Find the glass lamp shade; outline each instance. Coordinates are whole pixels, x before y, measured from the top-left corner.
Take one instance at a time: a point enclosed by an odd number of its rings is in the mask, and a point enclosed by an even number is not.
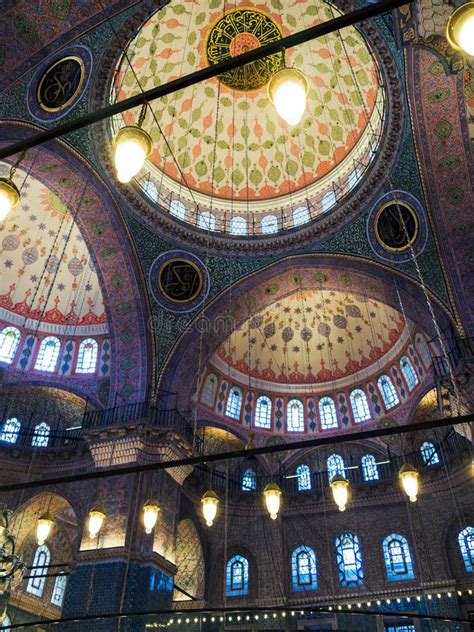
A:
[[[309,84],[305,75],[299,70],[292,68],[284,68],[273,75],[268,84],[267,89],[268,96],[275,108],[279,116],[285,120],[290,125],[297,125],[301,120],[306,108],[306,101],[309,90]]]
[[[419,489],[418,478],[419,480],[419,474],[417,470],[412,465],[405,463],[401,468],[399,474],[400,481],[404,491],[408,496],[411,502],[416,502]]]
[[[275,520],[277,518],[280,507],[281,501],[282,491],[276,483],[270,482],[265,488],[263,492],[264,500],[268,511],[270,515],[271,519]]]
[[[207,526],[211,527],[216,517],[219,501],[217,494],[212,490],[208,490],[202,497],[201,499],[203,515]]]
[[[331,480],[330,487],[332,492],[333,498],[338,507],[340,511],[345,511],[349,496],[349,481],[343,477],[339,475],[335,475]]]
[[[88,525],[89,537],[92,539],[96,537],[100,531],[102,527],[106,517],[105,508],[101,505],[95,505],[89,513]]]
[[[20,202],[20,193],[13,181],[9,178],[0,178],[0,221],[2,221],[6,218],[10,211],[14,209]]]
[[[114,161],[118,180],[123,183],[128,183],[141,170],[152,151],[153,147],[152,140],[148,133],[140,127],[132,126],[125,126],[118,130],[113,140],[114,154]]]
[[[37,541],[40,546],[44,544],[50,534],[52,528],[54,524],[54,520],[48,511],[41,516],[38,520],[36,531]]]
[[[143,508],[143,517],[145,529],[146,534],[151,534],[156,524],[158,515],[160,508],[157,501],[154,499],[149,499],[145,504]]]
[[[470,1],[465,3],[457,8],[449,17],[446,28],[446,37],[451,47],[469,56],[474,56],[474,1]]]

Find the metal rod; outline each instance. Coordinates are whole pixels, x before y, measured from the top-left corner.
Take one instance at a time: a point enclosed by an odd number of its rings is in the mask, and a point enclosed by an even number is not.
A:
[[[463,416],[447,417],[436,420],[417,423],[413,423],[398,427],[376,428],[369,430],[348,433],[344,435],[333,435],[275,445],[269,445],[251,449],[245,449],[222,453],[198,456],[159,462],[121,467],[53,478],[4,485],[0,486],[0,492],[9,492],[88,480],[127,475],[148,471],[154,471],[189,465],[244,458],[257,455],[302,449],[313,448],[326,445],[331,445],[374,438],[421,431],[436,428],[474,422],[474,412]]]
[[[308,28],[273,42],[264,45],[237,56],[199,70],[169,82],[100,109],[78,118],[37,134],[30,138],[8,146],[0,150],[0,161],[15,154],[103,120],[115,115],[196,84],[265,57],[296,46],[354,24],[407,4],[411,4],[415,0],[383,0],[375,4],[371,4],[323,23]]]

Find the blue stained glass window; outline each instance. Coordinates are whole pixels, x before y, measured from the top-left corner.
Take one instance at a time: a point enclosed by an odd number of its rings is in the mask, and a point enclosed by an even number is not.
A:
[[[35,369],[45,371],[51,372],[55,370],[60,350],[60,342],[58,338],[51,336],[44,338],[41,342],[40,347],[35,364]]]
[[[21,426],[20,421],[16,418],[10,418],[5,421],[2,428],[0,435],[0,441],[13,444],[17,442],[18,436]]]
[[[244,473],[242,477],[242,491],[256,491],[257,487],[256,474],[254,470],[250,468],[247,468]]]
[[[346,475],[344,462],[343,457],[337,454],[333,454],[328,457],[327,462],[327,470],[329,483],[335,475],[339,475],[347,479]]]
[[[334,191],[329,191],[323,196],[321,204],[322,204],[322,211],[323,213],[330,210],[336,203],[337,201],[336,195]]]
[[[150,199],[155,203],[158,199],[158,190],[156,185],[152,180],[148,179],[144,180],[142,180],[142,188],[143,190]]]
[[[408,390],[411,391],[414,389],[419,382],[419,380],[412,363],[406,355],[405,355],[400,358],[400,367],[403,375],[407,384]]]
[[[59,574],[56,578],[51,599],[51,603],[56,606],[61,607],[63,603],[65,592],[67,580],[67,576],[63,574]]]
[[[10,364],[13,360],[20,341],[20,331],[14,327],[5,327],[0,333],[0,361]]]
[[[388,581],[410,580],[414,578],[413,566],[408,542],[404,536],[396,534],[390,534],[383,542],[383,551]]]
[[[236,386],[232,386],[228,397],[226,409],[226,415],[234,419],[239,420],[241,411],[242,403],[242,390]]]
[[[389,409],[398,404],[399,404],[399,398],[390,377],[384,374],[378,378],[377,383],[379,389],[386,409]]]
[[[271,428],[271,418],[272,404],[271,400],[268,396],[262,395],[257,398],[255,413],[255,426],[262,428]]]
[[[399,624],[393,624],[389,623],[385,625],[385,632],[416,632],[416,630],[415,625],[411,624],[407,624],[403,623]]]
[[[81,341],[78,352],[76,371],[78,373],[95,373],[98,354],[98,344],[96,340],[92,338],[88,338]]]
[[[304,491],[311,490],[312,485],[311,482],[311,474],[309,466],[304,464],[298,466],[296,470],[297,478],[297,483],[298,491]]]
[[[50,430],[50,426],[44,422],[43,422],[35,426],[32,442],[32,447],[47,447],[49,442]]]
[[[362,471],[363,481],[374,481],[379,480],[379,473],[377,463],[375,457],[372,455],[364,455],[361,460]]]
[[[362,389],[354,389],[350,395],[350,400],[355,423],[359,423],[370,419],[370,413],[369,409],[366,395]]]
[[[304,431],[304,418],[303,405],[301,401],[296,399],[294,399],[287,402],[287,430],[290,432],[300,432]]]
[[[459,533],[458,540],[459,545],[464,564],[467,572],[474,572],[474,527],[468,526]]]
[[[338,428],[338,424],[335,405],[333,399],[330,397],[325,396],[320,399],[318,406],[322,429]]]
[[[438,453],[433,443],[425,441],[420,447],[420,451],[424,464],[430,466],[430,465],[439,464],[440,460]]]
[[[362,585],[364,578],[359,540],[355,534],[345,532],[336,539],[336,553],[339,577],[339,580],[342,587],[354,587],[358,585]]]
[[[293,591],[317,590],[317,575],[316,558],[314,550],[312,548],[305,546],[300,546],[292,552],[291,559],[292,581]]]
[[[49,566],[51,556],[49,549],[44,543],[36,549],[33,564],[29,574],[29,578],[26,590],[31,593],[39,597],[41,597],[43,593],[48,569],[43,567]]]
[[[249,564],[247,559],[239,555],[236,555],[228,561],[226,569],[226,596],[244,596],[248,594],[249,588]]]

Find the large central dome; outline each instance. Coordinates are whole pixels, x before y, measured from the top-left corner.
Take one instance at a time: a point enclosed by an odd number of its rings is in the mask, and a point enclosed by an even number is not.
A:
[[[153,103],[154,117],[148,108],[144,124],[154,140],[154,149],[140,183],[148,197],[176,217],[202,228],[239,234],[265,234],[305,223],[328,211],[357,184],[373,157],[382,128],[384,96],[377,66],[364,39],[353,26],[261,60],[178,92]],[[301,0],[296,4],[287,0],[273,0],[268,3],[236,3],[231,6],[218,0],[207,0],[199,3],[171,3],[150,18],[131,41],[115,75],[111,99],[121,100],[172,80],[337,16],[339,12],[321,0]],[[307,112],[298,126],[290,127],[277,115],[267,96],[266,88],[269,78],[284,65],[302,70],[310,81]],[[136,123],[138,112],[128,112],[114,122],[115,127]]]

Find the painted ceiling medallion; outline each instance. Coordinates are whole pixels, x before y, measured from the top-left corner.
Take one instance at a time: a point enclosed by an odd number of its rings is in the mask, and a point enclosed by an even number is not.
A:
[[[177,250],[163,253],[152,264],[149,275],[149,282],[151,291],[156,301],[167,310],[175,312],[185,312],[193,310],[205,300],[209,289],[209,275],[203,262],[197,257],[189,253]]]
[[[210,30],[205,47],[206,56],[209,65],[214,65],[227,59],[237,56],[271,42],[276,41],[282,38],[282,32],[277,23],[268,15],[260,10],[244,8],[231,11],[220,18]],[[265,86],[273,75],[282,68],[283,62],[282,54],[275,54],[220,75],[219,80],[227,87],[243,91],[256,90]]]

